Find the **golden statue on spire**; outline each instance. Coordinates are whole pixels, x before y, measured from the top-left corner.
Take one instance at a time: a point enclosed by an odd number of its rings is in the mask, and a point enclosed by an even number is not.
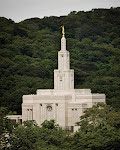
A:
[[[65,37],[65,31],[64,26],[60,26],[62,27],[62,37]]]

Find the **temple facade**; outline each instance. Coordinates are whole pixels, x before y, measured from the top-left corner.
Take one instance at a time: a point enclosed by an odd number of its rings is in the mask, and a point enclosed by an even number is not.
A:
[[[69,51],[66,50],[66,40],[64,31],[64,27],[62,27],[62,32],[63,34],[61,40],[61,49],[58,53],[58,69],[54,69],[54,89],[39,89],[37,90],[35,95],[23,95],[22,112],[22,116],[19,115],[11,116],[8,116],[8,118],[13,119],[11,118],[15,119],[15,116],[16,116],[16,121],[17,121],[22,118],[22,122],[28,120],[35,120],[38,125],[41,126],[41,125],[45,120],[49,120],[54,119],[58,125],[64,129],[68,128],[67,129],[75,131],[79,128],[76,126],[76,122],[80,121],[80,116],[83,115],[85,109],[88,108],[92,107],[94,105],[99,102],[104,102],[105,104],[105,94],[93,94],[90,89],[74,89],[74,70],[70,68],[70,55]]]
[[[49,120],[54,119],[58,125],[59,124],[64,130],[66,128],[71,129],[75,132],[78,128],[79,127],[75,126],[76,122],[80,121],[80,116],[83,115],[85,109],[91,107],[95,104],[99,102],[104,102],[105,104],[105,94],[93,94],[90,89],[74,89],[74,70],[70,68],[70,55],[69,51],[66,50],[66,39],[64,35],[64,31],[63,30],[63,35],[61,39],[61,49],[58,53],[58,69],[54,69],[54,89],[38,89],[35,95],[23,95],[22,112],[22,122],[28,120],[35,120],[40,127],[45,120]]]

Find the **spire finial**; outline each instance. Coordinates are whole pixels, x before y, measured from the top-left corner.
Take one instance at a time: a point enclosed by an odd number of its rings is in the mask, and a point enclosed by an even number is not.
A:
[[[65,31],[64,26],[61,26],[62,30],[62,37],[65,37]]]

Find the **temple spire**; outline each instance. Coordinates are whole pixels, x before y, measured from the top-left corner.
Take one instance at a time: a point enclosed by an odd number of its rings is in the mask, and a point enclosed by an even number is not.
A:
[[[54,89],[59,90],[61,89],[62,90],[74,89],[74,70],[70,69],[69,51],[66,50],[66,45],[65,30],[63,25],[62,27],[62,32],[61,45],[61,49],[58,53],[58,69],[56,70],[54,70]]]

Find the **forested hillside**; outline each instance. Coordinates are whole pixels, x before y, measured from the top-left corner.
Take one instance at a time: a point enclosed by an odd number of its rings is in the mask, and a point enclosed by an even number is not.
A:
[[[76,12],[74,11],[67,15],[69,16],[54,17],[56,16],[46,17],[42,18],[44,19],[34,18],[28,19],[23,21],[19,23],[16,23],[10,19],[8,19],[1,17],[0,20],[0,69],[1,67],[0,76],[0,100],[1,106],[8,107],[9,110],[16,111],[19,115],[21,112],[22,95],[33,94],[37,91],[35,90],[43,88],[46,89],[53,88],[53,73],[54,69],[57,69],[57,54],[60,49],[61,29],[61,25],[65,26],[66,37],[67,41],[67,50],[70,51],[71,68],[75,70],[75,88],[88,88],[92,89],[92,93],[105,93],[107,98],[107,104],[108,104],[117,109],[120,109],[120,98],[119,94],[120,90],[120,80],[119,76],[120,72],[120,8],[113,8],[109,9],[94,9],[88,12],[82,12],[84,11]]]

